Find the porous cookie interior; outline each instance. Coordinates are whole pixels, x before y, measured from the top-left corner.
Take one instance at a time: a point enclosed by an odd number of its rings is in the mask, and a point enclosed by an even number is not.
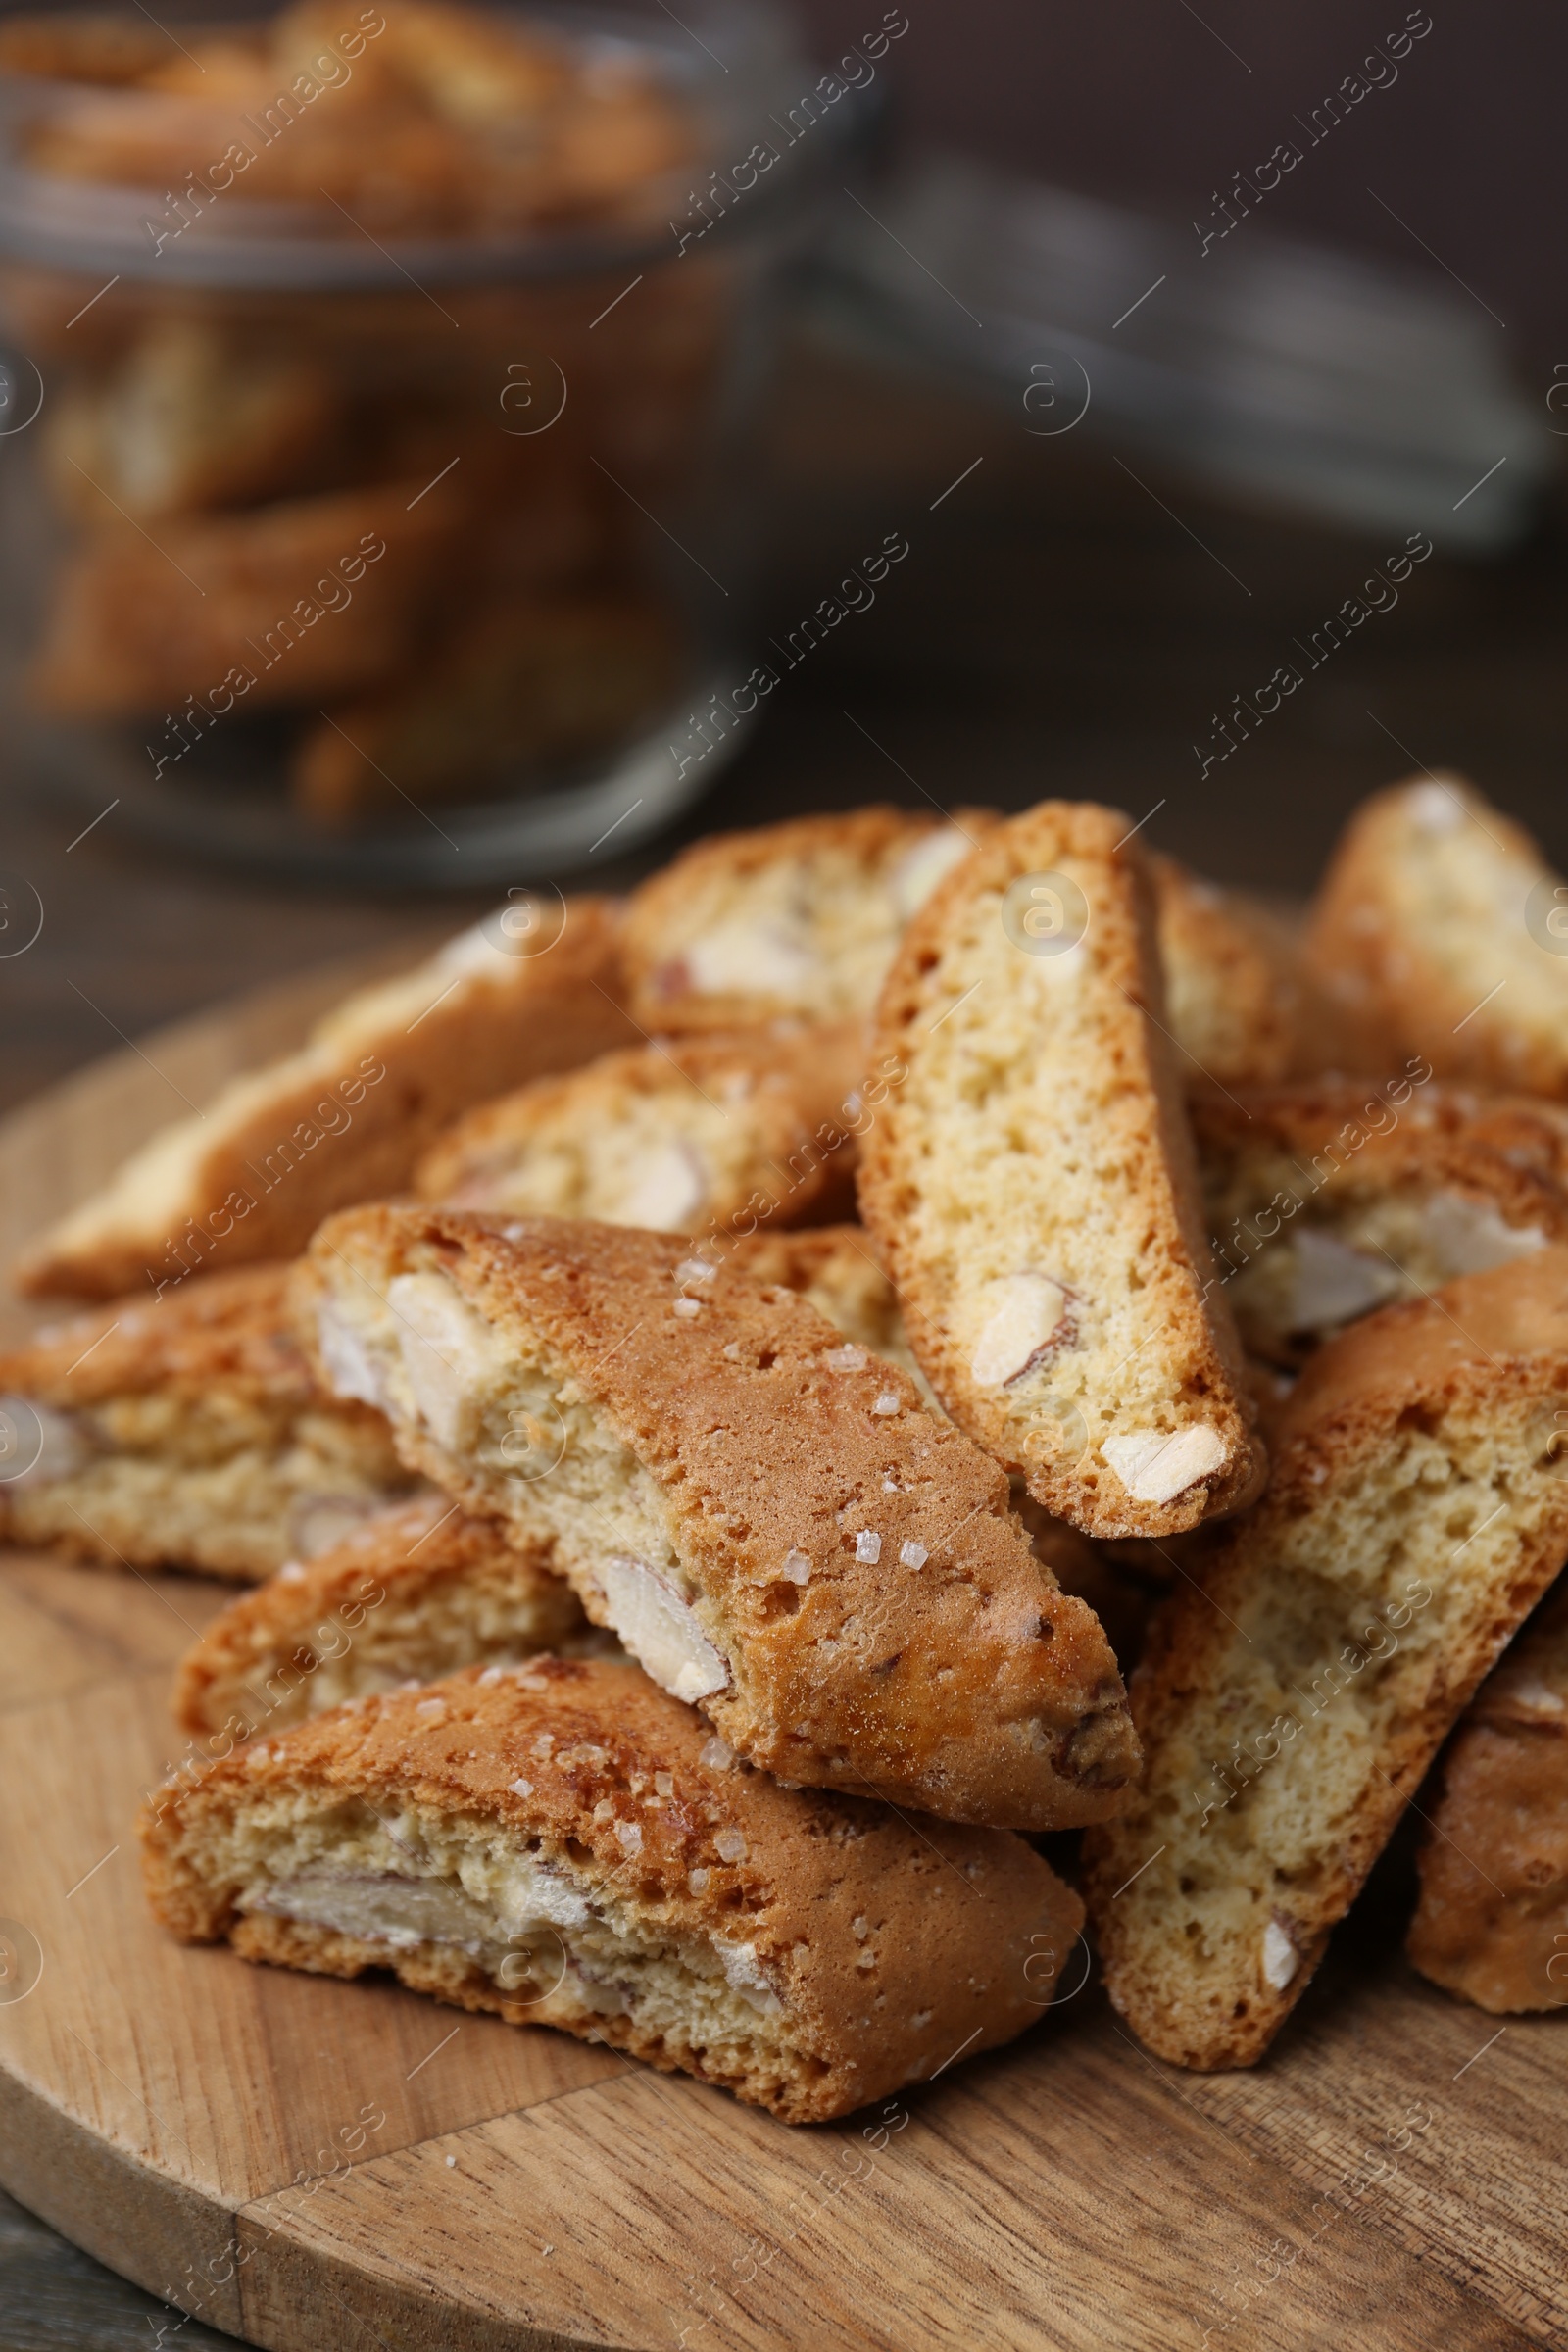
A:
[[[379,1694],[413,1681],[429,1683],[469,1664],[514,1665],[546,1648],[578,1655],[585,1644],[613,1650],[610,1636],[586,1633],[570,1590],[520,1557],[511,1566],[503,1559],[435,1580],[410,1579],[405,1592],[394,1577],[367,1572],[361,1593],[313,1607],[293,1628],[284,1627],[269,1646],[233,1663],[204,1692],[201,1712],[206,1730],[243,1737],[275,1733],[355,1697]]]
[[[677,1548],[674,1515],[662,1485],[599,1411],[569,1369],[538,1335],[519,1325],[504,1340],[471,1308],[445,1271],[429,1263],[391,1278],[384,1298],[361,1279],[319,1307],[321,1355],[339,1391],[373,1399],[429,1435],[470,1501],[527,1532],[555,1539],[557,1566],[571,1581],[594,1622],[611,1627],[654,1680],[682,1699],[696,1700],[727,1687],[730,1669],[710,1636],[710,1610],[695,1592]]]
[[[1526,901],[1548,869],[1481,820],[1467,795],[1434,782],[1409,787],[1397,808],[1397,835],[1380,870],[1379,893],[1411,943],[1411,952],[1438,968],[1451,989],[1469,1003],[1505,981],[1505,1002],[1497,1003],[1493,1021],[1530,1032],[1562,1053],[1563,1023],[1568,1014],[1568,958],[1544,949],[1526,925]]]
[[[702,1087],[669,1061],[657,1073],[639,1071],[635,1083],[596,1072],[589,1083],[541,1090],[511,1121],[501,1116],[473,1130],[466,1146],[442,1152],[421,1180],[421,1192],[465,1207],[578,1217],[659,1231],[690,1232],[744,1201],[759,1162],[761,1141],[752,1105],[758,1084],[753,1070],[718,1071]]]
[[[1222,1264],[1241,1265],[1224,1279],[1244,1340],[1257,1354],[1290,1359],[1293,1342],[1319,1340],[1390,1300],[1419,1297],[1462,1275],[1484,1272],[1534,1252],[1551,1238],[1540,1224],[1508,1222],[1496,1202],[1477,1193],[1408,1182],[1393,1190],[1337,1188],[1308,1199],[1269,1238],[1256,1239],[1251,1221],[1281,1198],[1298,1200],[1306,1189],[1298,1164],[1282,1157],[1250,1166],[1216,1206],[1215,1234]]]
[[[7,1535],[15,1542],[58,1544],[83,1556],[122,1557],[136,1567],[176,1563],[242,1580],[260,1580],[292,1556],[308,1556],[336,1541],[359,1520],[406,1494],[411,1484],[382,1423],[323,1406],[300,1409],[236,1396],[216,1383],[204,1396],[156,1391],[111,1397],[68,1411],[35,1407],[46,1434],[36,1465],[4,1489]]]
[[[1386,1780],[1398,1737],[1425,1729],[1434,1747],[1486,1655],[1478,1648],[1502,1607],[1524,1548],[1559,1500],[1540,1462],[1552,1438],[1549,1406],[1513,1414],[1452,1413],[1435,1428],[1400,1426],[1374,1458],[1361,1461],[1320,1507],[1270,1521],[1268,1557],[1218,1592],[1229,1619],[1196,1688],[1184,1690],[1179,1720],[1154,1729],[1143,1803],[1113,1835],[1126,1872],[1157,1855],[1106,1908],[1112,1997],[1153,2047],[1200,2066],[1254,2057],[1303,1963],[1309,1972],[1382,1840],[1381,1831],[1354,1848],[1370,1817],[1390,1825],[1399,1803]]]
[[[410,1984],[526,2022],[589,2032],[771,2102],[821,2076],[748,1943],[683,1932],[572,1856],[569,1840],[553,1839],[475,1815],[439,1813],[406,1802],[380,1815],[356,1797],[336,1803],[307,1790],[261,1795],[227,1819],[204,1819],[194,1862],[207,1885],[232,1887],[238,1949],[351,1976],[371,1965],[391,1968]]]
[[[956,826],[942,826],[893,841],[878,863],[868,867],[863,853],[827,839],[795,856],[781,856],[740,874],[720,869],[697,878],[693,898],[667,938],[663,960],[651,977],[653,990],[670,995],[758,998],[824,1021],[868,1012],[906,922],[948,869],[968,853],[969,838]]]
[[[1202,1400],[1172,1360],[1173,1331],[1158,1328],[1167,1311],[1150,1297],[1173,1212],[1157,1138],[1150,1132],[1156,1106],[1127,1071],[1129,1009],[1109,981],[1092,972],[1084,943],[1057,955],[1025,955],[1011,942],[992,899],[977,906],[953,963],[954,1005],[925,1035],[902,1110],[908,1182],[893,1207],[907,1218],[910,1253],[924,1268],[951,1346],[991,1416],[987,1442],[1016,1469],[1053,1463],[1065,1471],[1087,1454],[1114,1471],[1113,1491],[1165,1501],[1156,1456],[1177,1432],[1182,1454],[1170,1447],[1171,1494],[1224,1467],[1230,1446],[1194,1414]]]

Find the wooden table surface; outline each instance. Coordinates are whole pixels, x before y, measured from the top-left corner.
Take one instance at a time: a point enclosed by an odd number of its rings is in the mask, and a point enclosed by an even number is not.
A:
[[[1345,813],[1363,793],[1417,766],[1462,768],[1568,862],[1568,709],[1561,649],[1568,630],[1568,522],[1555,503],[1528,546],[1486,566],[1435,558],[1413,576],[1396,612],[1371,620],[1236,758],[1201,781],[1192,747],[1238,691],[1250,693],[1395,545],[1214,505],[1191,484],[1087,438],[1030,439],[1022,411],[892,375],[801,337],[790,352],[773,407],[761,486],[777,555],[760,630],[791,627],[886,530],[903,530],[911,550],[868,615],[846,622],[775,695],[767,725],[677,835],[871,799],[1022,805],[1051,791],[1109,799],[1148,818],[1147,837],[1216,876],[1287,893],[1309,887]],[[48,806],[12,775],[0,880],[21,877],[40,893],[45,922],[35,946],[0,966],[0,1106],[8,1105],[154,1026],[332,958],[370,952],[467,918],[483,897],[375,898],[286,888],[189,865],[132,843],[110,816],[79,841],[80,815]],[[178,2321],[0,2197],[0,2352],[120,2352]],[[172,2342],[195,2348],[231,2340],[187,2321]],[[666,853],[663,847],[592,880],[620,883]]]

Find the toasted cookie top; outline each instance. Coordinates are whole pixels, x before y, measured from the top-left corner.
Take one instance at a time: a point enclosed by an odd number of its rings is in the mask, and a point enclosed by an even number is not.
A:
[[[291,1263],[282,1260],[192,1277],[155,1298],[144,1290],[41,1331],[30,1344],[0,1355],[0,1388],[66,1409],[163,1388],[198,1396],[217,1383],[273,1401],[310,1396],[317,1387],[295,1337],[286,1299]]]
[[[956,1817],[1039,1826],[1109,1810],[1134,1766],[1115,1665],[1093,1612],[1060,1592],[1030,1551],[1000,1467],[956,1430],[927,1414],[907,1374],[850,1342],[792,1290],[759,1284],[669,1238],[560,1219],[490,1220],[457,1211],[369,1207],[328,1221],[301,1267],[297,1294],[310,1345],[363,1395],[384,1396],[407,1458],[475,1507],[549,1525],[558,1500],[550,1477],[509,1481],[505,1456],[473,1422],[475,1383],[442,1443],[391,1358],[408,1327],[400,1278],[443,1276],[500,1349],[486,1380],[499,1400],[509,1362],[541,1361],[562,1408],[586,1404],[656,1484],[670,1562],[728,1672],[690,1691],[744,1752],[794,1780],[863,1781]],[[617,1539],[601,1503],[591,1552],[612,1551]],[[563,1559],[580,1590],[596,1561]]]

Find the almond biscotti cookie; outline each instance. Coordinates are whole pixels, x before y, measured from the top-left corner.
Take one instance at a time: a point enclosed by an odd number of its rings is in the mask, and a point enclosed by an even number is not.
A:
[[[632,1040],[636,1033],[619,1003],[618,909],[610,901],[582,897],[556,907],[521,897],[407,974],[355,994],[318,1025],[306,1047],[269,1067],[231,1081],[203,1111],[164,1129],[133,1154],[108,1186],[67,1215],[26,1251],[16,1273],[26,1293],[110,1298],[146,1280],[158,1288],[219,1263],[285,1256],[299,1250],[329,1209],[403,1187],[421,1152],[461,1111],[536,1076],[566,1069]]]
[[[1486,1271],[1568,1237],[1568,1191],[1538,1163],[1561,1148],[1544,1127],[1536,1161],[1493,1138],[1514,1133],[1500,1103],[1501,1126],[1470,1095],[1420,1079],[1428,1064],[1375,1085],[1326,1078],[1274,1089],[1195,1094],[1190,1101],[1214,1255],[1244,1341],[1252,1353],[1284,1366],[1298,1363],[1314,1345],[1380,1304],[1421,1295],[1464,1274]],[[1531,1127],[1540,1126],[1524,1102],[1519,1113]]]
[[[876,806],[842,815],[818,815],[703,840],[640,887],[629,902],[623,943],[631,1012],[645,1029],[660,1032],[735,1028],[789,1016],[831,1022],[868,1015],[903,929],[923,900],[992,820],[987,812],[963,809],[952,820]]]
[[[1241,1349],[1210,1268],[1191,1140],[1164,1020],[1148,871],[1127,818],[1096,806],[1048,803],[993,830],[936,893],[906,934],[877,1009],[872,1057],[907,1067],[861,1146],[861,1211],[906,1306],[909,1340],[944,1408],[1058,1516],[1095,1536],[1165,1535],[1249,1499],[1264,1472],[1241,1378]]]
[[[1236,895],[1198,877],[1167,855],[1152,858],[1159,955],[1164,976],[1167,1026],[1178,1047],[1179,1074],[1186,1085],[1205,1082],[1220,1086],[1265,1085],[1286,1078],[1299,1063],[1306,1000],[1297,950],[1283,925]]]
[[[723,1231],[739,1220],[790,1225],[840,1217],[853,1208],[854,1136],[867,1075],[863,1022],[824,1026],[792,1024],[657,1042],[610,1054],[571,1074],[537,1082],[466,1114],[423,1158],[414,1180],[421,1198],[488,1211],[565,1215],[690,1235]]]
[[[1568,1488],[1558,1451],[1568,1417],[1568,1250],[1553,1246],[1531,1259],[1452,1283],[1432,1299],[1387,1307],[1329,1343],[1309,1363],[1282,1418],[1269,1493],[1251,1515],[1219,1532],[1156,1619],[1132,1693],[1148,1760],[1138,1795],[1123,1819],[1088,1839],[1086,1888],[1112,2001],[1152,2051],[1182,2066],[1215,2070],[1254,2064],[1285,2021],[1449,1728],[1568,1552]]]
[[[195,1279],[154,1300],[144,1292],[63,1325],[0,1358],[0,1416],[7,1450],[0,1490],[0,1538],[95,1564],[141,1569],[178,1567],[254,1584],[289,1560],[328,1546],[368,1514],[408,1495],[416,1481],[400,1461],[384,1417],[363,1402],[333,1396],[317,1384],[300,1350],[284,1304],[288,1267],[267,1264]]]
[[[244,1958],[343,1978],[386,1968],[408,1987],[516,2024],[551,2026],[719,2085],[794,2124],[828,2120],[937,2073],[955,2054],[1004,2043],[1039,2018],[1070,1953],[1083,1908],[1029,1845],[1004,1832],[912,1819],[854,1798],[787,1788],[739,1764],[704,1722],[628,1665],[543,1657],[513,1671],[472,1669],[433,1687],[359,1701],[177,1779],[146,1801],[141,1829],[147,1888],[156,1917],[185,1942],[228,1941]]]
[[[179,1664],[172,1705],[176,1721],[193,1736],[228,1743],[274,1733],[353,1697],[372,1695],[406,1683],[433,1681],[469,1664],[514,1664],[544,1649],[567,1652],[589,1641],[603,1647],[607,1638],[591,1631],[571,1588],[552,1571],[548,1544],[514,1544],[497,1522],[474,1520],[438,1494],[379,1514],[311,1562],[291,1561],[263,1586],[236,1598],[210,1623]]]
[[[1425,1055],[1438,1075],[1558,1098],[1568,1097],[1568,888],[1545,863],[1531,837],[1457,777],[1407,782],[1372,797],[1351,818],[1325,877],[1308,927],[1306,955],[1325,992],[1361,1030],[1386,1068],[1412,1053]]]
[[[925,1414],[906,1376],[843,1339],[801,1296],[685,1254],[682,1243],[627,1229],[545,1218],[499,1223],[456,1210],[369,1207],[329,1219],[295,1276],[301,1323],[325,1383],[387,1411],[404,1456],[475,1514],[500,1516],[522,1538],[547,1538],[594,1622],[610,1626],[660,1685],[701,1707],[735,1750],[790,1782],[862,1789],[949,1817],[1039,1829],[1101,1818],[1120,1804],[1138,1761],[1114,1661],[1093,1613],[1056,1590],[1009,1509],[1004,1474],[957,1432]]]
[[[1418,1853],[1420,1895],[1405,1946],[1412,1964],[1433,1983],[1495,2015],[1544,2011],[1568,2004],[1568,1588],[1559,1584],[1490,1675],[1462,1720],[1444,1760],[1442,1786]]]
[[[844,815],[811,817],[703,840],[643,885],[629,905],[625,954],[637,1020],[655,1031],[709,1030],[790,1015],[827,1020],[869,1015],[900,937],[937,884],[998,820],[991,810],[960,808],[950,821],[887,808],[869,808]],[[1302,1030],[1321,1026],[1294,940],[1266,911],[1195,877],[1171,858],[1153,860],[1159,950],[1165,972],[1169,1027],[1180,1048],[1184,1082],[1269,1083],[1312,1057],[1316,1042]]]

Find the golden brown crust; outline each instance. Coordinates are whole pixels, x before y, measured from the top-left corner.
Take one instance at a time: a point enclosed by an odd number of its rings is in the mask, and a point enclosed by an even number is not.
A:
[[[701,1035],[622,1050],[564,1076],[544,1080],[471,1111],[443,1136],[415,1172],[419,1197],[484,1211],[574,1215],[695,1235],[769,1220],[778,1227],[841,1218],[854,1206],[855,1124],[863,1112],[857,1087],[866,1077],[864,1025],[857,1022],[832,1025],[776,1024],[758,1030]]]
[[[62,1410],[82,1407],[123,1395],[170,1389],[195,1401],[219,1382],[249,1402],[297,1405],[320,1394],[294,1332],[286,1303],[291,1261],[266,1262],[193,1278],[156,1299],[143,1291],[40,1330],[30,1343],[0,1355],[0,1389],[37,1398]]]
[[[421,1152],[461,1110],[534,1076],[573,1066],[628,1040],[633,1030],[618,1002],[618,907],[609,900],[579,897],[553,915],[546,905],[533,937],[507,930],[508,908],[398,980],[356,994],[321,1023],[301,1052],[225,1087],[203,1115],[160,1132],[107,1187],[30,1246],[17,1269],[17,1285],[26,1294],[112,1297],[149,1278],[157,1286],[220,1263],[285,1256],[301,1249],[328,1210],[403,1187]]]
[[[390,1966],[405,1983],[515,2023],[551,2023],[595,2036],[657,2065],[705,2076],[797,2123],[833,2117],[933,2073],[957,2049],[995,2046],[1037,2018],[1082,1917],[1076,1899],[1022,1841],[1004,1833],[910,1820],[853,1798],[789,1788],[719,1757],[703,1720],[624,1665],[541,1659],[514,1673],[472,1670],[428,1689],[362,1702],[181,1778],[148,1800],[140,1821],[147,1887],[156,1916],[184,1940],[231,1939],[246,1956],[345,1975]],[[760,1980],[783,2004],[773,2073],[730,2069],[622,2011],[575,2009],[562,1994],[522,2002],[451,1945],[412,1951],[236,1909],[240,1884],[213,1866],[217,1838],[258,1806],[322,1809],[351,1799],[462,1827],[482,1824],[564,1869],[598,1900],[613,1893],[642,1927],[730,1952],[744,1939]],[[1049,1947],[1055,1969],[1029,1961]]]
[[[1568,1420],[1568,1250],[1552,1247],[1534,1259],[1447,1285],[1441,1297],[1384,1309],[1331,1342],[1309,1363],[1282,1414],[1270,1488],[1255,1511],[1214,1537],[1157,1618],[1131,1691],[1148,1760],[1138,1802],[1086,1840],[1086,1890],[1114,2002],[1150,2048],[1181,2065],[1219,2070],[1256,2062],[1308,1984],[1329,1940],[1459,1711],[1557,1570],[1568,1544],[1568,1491],[1553,1450]]]
[[[1304,946],[1310,970],[1362,1041],[1364,1066],[1392,1067],[1411,1053],[1426,1055],[1438,1076],[1562,1098],[1568,1089],[1568,939],[1558,936],[1568,886],[1559,885],[1533,839],[1458,777],[1419,778],[1378,793],[1359,808],[1341,839],[1313,907]]]
[[[635,1571],[656,1573],[716,1652],[721,1685],[691,1690],[732,1745],[756,1764],[809,1785],[860,1787],[955,1818],[1041,1828],[1101,1818],[1119,1804],[1136,1763],[1113,1659],[1092,1612],[1060,1593],[1030,1553],[1000,1470],[960,1434],[924,1413],[906,1374],[853,1347],[800,1296],[756,1285],[728,1265],[710,1276],[677,1240],[549,1218],[496,1224],[464,1212],[368,1207],[328,1221],[296,1277],[301,1327],[321,1361],[378,1388],[406,1457],[476,1513],[502,1513],[517,1530],[558,1536],[560,1560],[592,1616],[639,1643],[611,1611],[603,1580],[622,1544]],[[443,1445],[410,1384],[406,1308],[387,1303],[390,1285],[404,1274],[440,1284],[496,1338],[507,1375],[491,1389],[461,1375],[460,1441]],[[509,1475],[505,1444],[490,1435],[526,1364],[538,1367],[528,1413],[588,1412],[553,1472],[530,1479]],[[605,1515],[640,1492],[637,1517]]]
[[[193,1568],[246,1582],[268,1577],[290,1555],[407,1493],[412,1482],[397,1456],[384,1417],[363,1402],[333,1397],[318,1387],[294,1336],[285,1303],[289,1265],[265,1263],[190,1279],[156,1298],[144,1291],[44,1331],[30,1344],[0,1355],[0,1395],[12,1400],[21,1445],[37,1458],[0,1488],[0,1540],[45,1547],[69,1559],[105,1566]]]
[[[542,1649],[561,1650],[586,1632],[586,1622],[572,1590],[551,1570],[549,1546],[514,1544],[496,1522],[471,1520],[442,1495],[430,1495],[379,1516],[309,1563],[291,1562],[263,1586],[232,1602],[208,1625],[177,1668],[172,1705],[176,1722],[194,1737],[239,1740],[280,1731],[331,1705],[412,1680],[431,1681],[469,1664],[514,1663]]]
[[[1046,1509],[1097,1536],[1164,1535],[1250,1499],[1264,1474],[1244,1393],[1240,1347],[1210,1271],[1193,1151],[1164,1021],[1148,869],[1125,817],[1090,805],[1047,803],[996,828],[935,892],[906,933],[880,1001],[871,1053],[885,1068],[906,1068],[863,1146],[858,1186],[862,1213],[908,1312],[910,1343],[946,1410],[1029,1485]],[[1023,1281],[1059,1296],[1061,1322],[1007,1379],[986,1372],[994,1303]],[[1067,953],[1035,952],[1035,936],[1013,919],[1015,892],[1063,873],[1083,911]],[[1200,1470],[1163,1495],[1146,1466],[1121,1477],[1104,1448],[1141,1446],[1156,1455],[1167,1442],[1206,1451]]]
[[[1495,2015],[1552,2010],[1568,2002],[1568,1588],[1559,1583],[1483,1684],[1448,1746],[1417,1860],[1421,1891],[1405,1946],[1412,1964],[1435,1984]]]
[[[988,811],[960,809],[949,826],[936,816],[877,805],[842,814],[810,816],[701,840],[642,885],[629,902],[623,947],[631,1011],[650,1030],[732,1029],[802,1011],[821,1019],[868,1016],[895,942],[914,906],[922,878],[911,860],[952,832],[954,856],[994,819]],[[705,944],[717,938],[725,952],[712,954]]]

